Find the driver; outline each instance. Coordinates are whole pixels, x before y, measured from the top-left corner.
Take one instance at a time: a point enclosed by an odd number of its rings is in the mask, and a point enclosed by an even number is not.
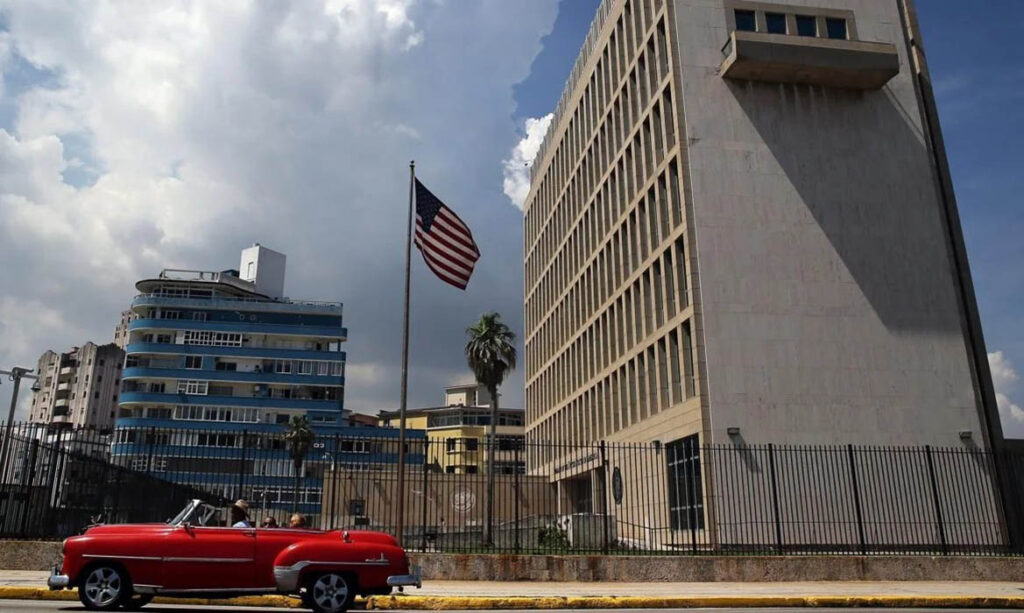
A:
[[[248,520],[248,505],[245,500],[239,499],[230,507],[230,521],[231,527],[238,528],[251,528],[255,526]]]

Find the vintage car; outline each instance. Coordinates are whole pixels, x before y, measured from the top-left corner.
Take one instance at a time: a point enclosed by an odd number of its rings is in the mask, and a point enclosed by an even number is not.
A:
[[[155,595],[220,597],[272,593],[298,595],[304,606],[320,613],[338,613],[346,610],[356,595],[387,594],[394,587],[421,586],[419,569],[410,565],[406,553],[389,534],[366,531],[328,531],[282,528],[227,528],[220,509],[194,499],[174,518],[163,524],[98,525],[64,541],[62,568],[55,568],[47,583],[51,590],[77,588],[82,605],[91,610],[136,609],[148,603]]]

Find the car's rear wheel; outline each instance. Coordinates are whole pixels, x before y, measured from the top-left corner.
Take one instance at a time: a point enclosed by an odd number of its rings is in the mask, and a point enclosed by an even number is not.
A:
[[[354,586],[349,578],[343,574],[331,572],[327,572],[315,576],[308,584],[306,592],[303,596],[303,602],[316,613],[342,613],[348,609],[354,596]]]
[[[151,602],[155,596],[151,594],[142,594],[134,593],[128,598],[123,600],[121,606],[128,611],[135,611],[140,609]]]
[[[78,588],[79,599],[87,610],[108,611],[118,608],[131,594],[131,586],[129,578],[123,569],[113,564],[101,563],[86,569],[82,576]]]

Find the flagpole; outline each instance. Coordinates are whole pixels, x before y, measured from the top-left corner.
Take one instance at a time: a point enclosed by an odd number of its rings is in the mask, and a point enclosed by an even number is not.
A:
[[[405,502],[405,463],[407,388],[409,331],[410,276],[412,228],[412,220],[414,207],[415,161],[410,162],[409,207],[407,218],[404,300],[401,382],[399,417],[399,436],[397,494],[397,538],[399,545],[403,545]]]

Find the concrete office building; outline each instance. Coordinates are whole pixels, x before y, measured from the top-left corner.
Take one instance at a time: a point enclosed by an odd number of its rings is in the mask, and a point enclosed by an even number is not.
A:
[[[525,355],[527,439],[567,441],[660,441],[673,458],[695,459],[699,444],[777,443],[998,446],[1001,434],[966,256],[914,9],[910,0],[795,0],[773,3],[732,0],[605,0],[600,7],[532,167],[531,189],[525,204]],[[529,468],[558,471],[566,459],[548,456]]]
[[[424,432],[427,440],[427,464],[442,472],[453,474],[483,474],[486,470],[489,450],[486,443],[491,419],[491,397],[486,387],[476,384],[445,387],[445,401],[442,406],[407,409],[406,414],[406,427],[411,430]],[[495,458],[495,473],[500,474],[525,473],[524,434],[524,410],[499,407],[496,435],[498,440]],[[396,410],[380,411],[378,419],[381,427],[398,428],[400,412]]]
[[[128,343],[130,337],[129,330],[129,325],[138,315],[130,309],[121,312],[119,323],[115,326],[114,337],[114,344],[124,350]]]
[[[99,345],[89,342],[66,353],[47,351],[39,357],[36,370],[39,376],[39,390],[33,394],[29,417],[29,422],[62,427],[109,430],[113,427],[116,416],[124,352],[114,344]]]

